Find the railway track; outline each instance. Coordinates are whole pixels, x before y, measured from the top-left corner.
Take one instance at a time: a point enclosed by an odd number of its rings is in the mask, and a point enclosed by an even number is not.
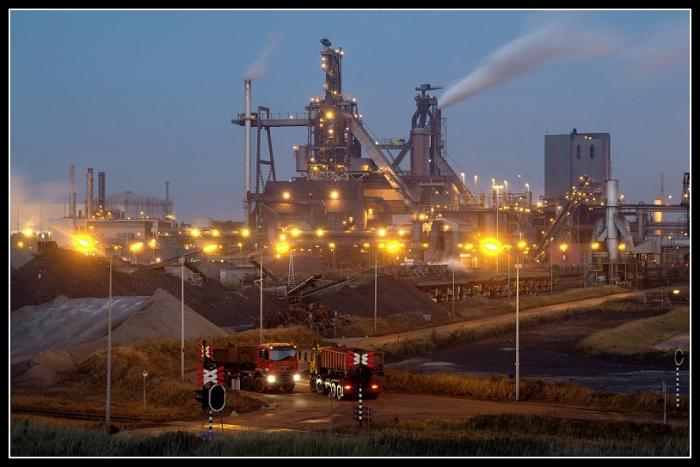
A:
[[[99,422],[104,421],[105,416],[103,412],[99,414],[95,413],[76,412],[24,407],[13,407],[11,410],[12,413],[21,414],[36,415],[68,419],[95,421]],[[173,419],[146,419],[137,417],[119,416],[111,415],[111,422],[127,424],[158,423],[166,423],[176,421]]]

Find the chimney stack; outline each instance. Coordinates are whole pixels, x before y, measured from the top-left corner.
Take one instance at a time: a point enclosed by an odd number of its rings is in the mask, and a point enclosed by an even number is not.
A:
[[[105,187],[106,177],[105,172],[98,172],[98,209],[104,210],[105,206],[105,193],[106,185]]]
[[[93,186],[93,168],[87,168],[87,179],[86,216],[87,218],[91,218],[93,214],[93,205],[94,201]]]
[[[69,212],[68,217],[75,219],[76,217],[76,203],[75,180],[75,166],[70,164],[69,169]]]

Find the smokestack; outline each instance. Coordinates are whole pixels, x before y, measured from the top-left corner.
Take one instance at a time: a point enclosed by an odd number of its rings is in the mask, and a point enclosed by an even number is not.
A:
[[[244,201],[245,221],[246,225],[249,225],[250,215],[250,204],[248,200],[248,194],[251,190],[251,108],[252,92],[250,79],[246,79],[244,82],[244,106],[245,118],[244,141],[244,176],[245,196]]]
[[[98,172],[98,208],[103,210],[105,207],[105,172]]]
[[[170,198],[169,193],[169,181],[166,181],[165,184],[165,198],[166,202],[169,201]]]
[[[70,164],[69,169],[69,217],[75,219],[76,217],[76,203],[75,180],[75,166]]]
[[[618,245],[618,230],[615,224],[615,217],[617,213],[618,199],[618,180],[608,180],[606,186],[607,207],[606,211],[607,245],[608,253],[610,261],[617,261]]]
[[[92,217],[93,211],[93,205],[94,201],[93,194],[93,168],[87,168],[87,179],[86,216],[88,218]]]

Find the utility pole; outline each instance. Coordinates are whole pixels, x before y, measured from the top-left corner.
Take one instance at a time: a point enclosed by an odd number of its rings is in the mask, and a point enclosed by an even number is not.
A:
[[[259,318],[260,322],[260,344],[264,343],[263,342],[263,253],[264,249],[261,245],[260,264],[260,316]]]
[[[455,313],[455,309],[454,311],[455,303],[455,269],[454,258],[452,258],[452,304],[451,315],[454,319]]]

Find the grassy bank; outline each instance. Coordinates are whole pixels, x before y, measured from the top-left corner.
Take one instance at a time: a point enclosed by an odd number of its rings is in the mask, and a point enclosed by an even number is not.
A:
[[[483,456],[610,456],[614,455],[657,456],[687,456],[689,451],[687,432],[682,429],[671,430],[668,426],[602,423],[599,431],[595,424],[578,421],[558,421],[536,417],[481,417],[448,425],[430,421],[420,426],[397,424],[391,427],[376,427],[366,434],[348,433],[330,436],[326,433],[265,433],[245,432],[223,435],[207,440],[190,433],[170,432],[156,436],[128,434],[110,436],[101,431],[69,427],[44,426],[25,421],[12,423],[11,436],[11,455],[16,456]]]
[[[154,418],[191,418],[200,416],[200,409],[195,399],[196,382],[196,371],[201,367],[200,340],[185,341],[185,362],[186,382],[180,380],[180,341],[156,339],[127,346],[114,347],[112,351],[112,402],[114,415]],[[12,394],[12,405],[16,407],[31,407],[67,411],[104,411],[104,393],[106,385],[106,350],[92,355],[66,374],[60,389],[49,393],[42,390],[40,394],[27,392]],[[265,339],[278,342],[291,341],[301,346],[310,345],[318,338],[305,327],[271,329],[265,332]],[[250,393],[242,393],[239,397],[229,397],[227,409],[242,413],[254,411],[266,404]],[[228,343],[237,343],[241,345],[257,345],[259,341],[258,331],[247,331],[214,339],[214,345],[224,345]],[[143,374],[144,369],[148,372],[147,387],[147,407],[143,409]]]
[[[654,345],[676,335],[689,332],[689,306],[675,306],[671,311],[663,315],[629,322],[614,328],[600,331],[585,338],[579,343],[578,348],[591,355],[631,355],[655,352]]]
[[[389,391],[432,394],[498,401],[515,401],[515,386],[513,380],[505,377],[471,377],[449,374],[421,374],[404,371],[386,370],[384,388]],[[565,383],[545,383],[541,381],[520,380],[520,400],[525,401],[532,401],[553,403],[605,410],[649,412],[661,412],[663,408],[663,400],[656,394],[641,392],[627,395],[600,393],[582,386]],[[688,409],[688,397],[683,397],[678,411],[669,403],[669,413],[686,414]]]
[[[512,320],[507,323],[484,325],[474,328],[464,329],[448,333],[440,334],[433,332],[428,338],[414,339],[401,341],[384,346],[383,349],[390,359],[401,358],[401,359],[419,355],[423,356],[432,352],[455,345],[466,344],[509,332],[515,332],[515,315]],[[541,315],[520,317],[520,328],[561,320],[565,318],[571,318],[613,312],[627,311],[631,313],[656,309],[651,305],[645,305],[639,300],[631,300],[611,299],[598,306],[587,308],[569,308]]]

